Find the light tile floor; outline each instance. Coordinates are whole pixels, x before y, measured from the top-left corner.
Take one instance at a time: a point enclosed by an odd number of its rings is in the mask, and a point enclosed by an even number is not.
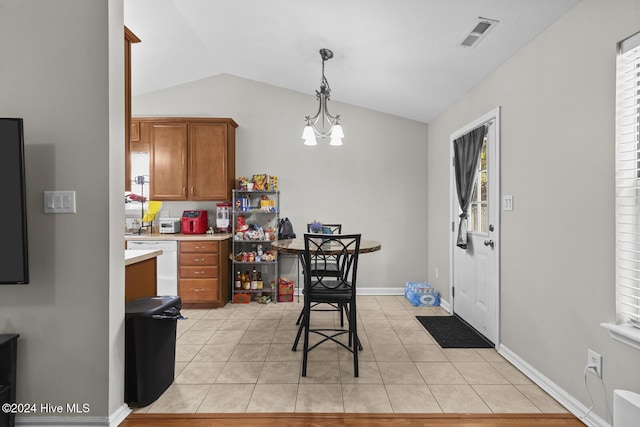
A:
[[[441,307],[413,307],[403,296],[358,296],[359,335],[365,350],[360,353],[359,378],[353,377],[353,355],[334,343],[327,342],[310,352],[307,377],[301,377],[301,344],[297,352],[290,351],[297,329],[295,323],[302,307],[302,302],[267,304],[229,304],[223,308],[207,310],[182,310],[185,320],[178,320],[175,381],[157,401],[146,407],[133,409],[139,413],[303,412],[464,413],[556,413],[567,412],[564,408],[492,349],[442,349],[416,319],[415,315],[448,315]],[[312,324],[340,324],[337,312],[313,312]]]

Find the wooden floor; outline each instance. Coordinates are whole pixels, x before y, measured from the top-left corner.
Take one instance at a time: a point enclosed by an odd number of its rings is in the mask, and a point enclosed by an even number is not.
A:
[[[508,426],[519,427],[580,427],[585,425],[571,414],[338,414],[264,413],[246,414],[131,414],[119,427],[179,427],[183,426],[196,427],[304,427],[416,427],[439,426],[485,427],[504,427]]]

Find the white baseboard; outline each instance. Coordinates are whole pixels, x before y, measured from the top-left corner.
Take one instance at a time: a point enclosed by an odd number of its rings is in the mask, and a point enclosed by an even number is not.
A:
[[[382,288],[376,287],[365,287],[357,286],[357,294],[367,296],[385,296],[404,295],[404,287],[386,287]],[[297,286],[293,294],[298,295],[302,295],[302,288]]]
[[[588,426],[593,427],[611,427],[607,422],[592,412],[591,411],[587,417],[581,418],[589,409],[559,386],[534,368],[501,343],[497,352],[521,371],[530,379],[543,390],[566,408],[570,412],[577,417]]]
[[[126,403],[121,406],[113,413],[109,416],[109,427],[115,427],[119,426],[122,422],[132,411],[130,407]]]
[[[440,301],[440,306],[449,313],[451,313],[451,306],[449,302],[441,298]]]
[[[84,417],[80,416],[76,417],[63,416],[59,417],[16,417],[15,425],[22,427],[99,427],[116,427],[121,424],[124,419],[132,412],[128,405],[124,404],[108,417]]]
[[[387,295],[391,296],[396,295],[404,295],[404,287],[386,287],[382,288],[374,287],[365,287],[357,286],[357,291],[358,295],[377,296],[383,296]]]
[[[404,286],[400,287],[372,287],[358,286],[357,291],[358,295],[369,296],[400,296],[404,295]],[[451,314],[451,307],[448,301],[441,299],[440,302],[440,306],[445,310]],[[301,296],[302,294],[302,289],[298,287],[294,291],[294,295]]]
[[[404,295],[404,287],[375,287],[357,286],[357,295],[374,296],[391,296]],[[296,287],[295,292],[296,296],[298,294],[302,295],[302,291],[301,287]],[[441,300],[441,304],[444,309],[444,305],[446,302],[447,311],[450,311],[448,302]]]

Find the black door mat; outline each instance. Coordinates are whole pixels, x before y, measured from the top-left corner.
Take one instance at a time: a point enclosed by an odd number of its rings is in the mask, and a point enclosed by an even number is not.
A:
[[[494,348],[494,344],[483,336],[457,316],[416,316],[417,320],[424,326],[442,348]]]

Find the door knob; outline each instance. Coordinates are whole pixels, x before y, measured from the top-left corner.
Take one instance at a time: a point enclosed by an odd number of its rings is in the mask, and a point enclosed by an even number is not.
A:
[[[495,244],[493,240],[485,240],[484,243],[485,246],[491,246],[489,247],[493,248]]]

